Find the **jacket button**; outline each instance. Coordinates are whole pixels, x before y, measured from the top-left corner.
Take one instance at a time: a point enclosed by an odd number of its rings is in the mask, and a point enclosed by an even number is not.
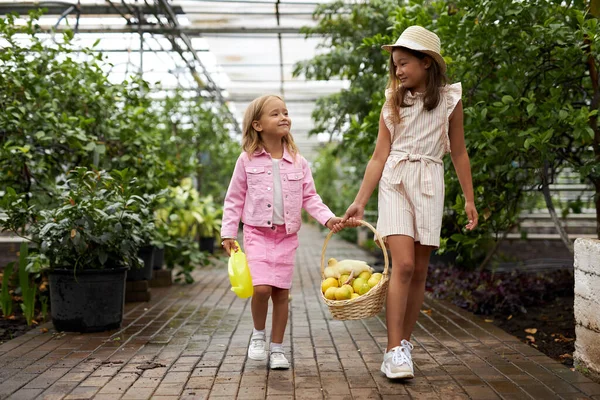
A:
[[[268,171],[268,175],[271,175],[271,171]]]
[[[287,200],[288,196],[288,195],[286,195],[285,197]]]
[[[253,168],[253,172],[256,172],[256,168]]]
[[[289,211],[288,212],[287,210],[286,215],[289,215]]]
[[[271,221],[267,221],[267,225],[271,225]]]
[[[270,191],[271,189],[271,187],[267,187],[267,190]]]
[[[271,206],[271,204],[267,204],[267,207],[270,208]]]

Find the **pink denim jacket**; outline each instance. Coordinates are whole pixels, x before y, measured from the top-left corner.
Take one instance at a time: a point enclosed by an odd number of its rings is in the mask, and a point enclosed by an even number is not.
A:
[[[247,153],[243,152],[238,158],[225,199],[221,232],[222,238],[236,238],[240,219],[245,224],[257,227],[271,227],[273,214],[273,189],[272,160],[270,154],[263,149],[254,153],[253,158],[249,158]],[[295,163],[293,157],[284,146],[283,158],[280,164],[280,172],[286,230],[288,234],[296,233],[300,229],[301,223],[301,209],[303,208],[320,223],[325,225],[328,220],[334,216],[330,209],[323,203],[316,191],[311,171],[305,158],[298,154]]]

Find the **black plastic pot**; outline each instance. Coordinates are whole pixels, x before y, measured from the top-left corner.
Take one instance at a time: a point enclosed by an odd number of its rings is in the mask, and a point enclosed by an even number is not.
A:
[[[215,239],[214,237],[200,237],[199,242],[199,247],[201,251],[205,251],[210,253],[214,253],[214,249]]]
[[[154,247],[153,270],[161,270],[164,263],[165,250],[163,246],[163,248]]]
[[[86,270],[75,273],[73,269],[56,269],[48,273],[49,281],[51,308],[51,314],[54,327],[59,331],[80,332],[96,332],[120,328],[122,322],[125,296],[125,283],[127,268],[114,268],[116,269],[92,270]]]
[[[130,269],[127,273],[127,281],[151,280],[154,260],[154,247],[150,246],[139,248],[138,255],[143,261],[143,268],[134,268]]]

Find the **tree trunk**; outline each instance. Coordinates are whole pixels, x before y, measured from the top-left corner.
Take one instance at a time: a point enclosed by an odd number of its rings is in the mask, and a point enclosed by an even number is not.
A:
[[[563,242],[572,255],[574,251],[573,247],[563,226],[555,211],[550,193],[549,186],[549,180],[548,171],[549,163],[545,159],[544,164],[542,171],[542,190],[545,201],[552,220]]]
[[[496,243],[495,243],[493,248],[489,251],[486,257],[480,265],[479,268],[480,270],[484,270],[487,266],[498,249],[500,244],[505,240],[509,233],[512,228],[512,225],[510,228],[506,229],[500,238],[496,240]]]

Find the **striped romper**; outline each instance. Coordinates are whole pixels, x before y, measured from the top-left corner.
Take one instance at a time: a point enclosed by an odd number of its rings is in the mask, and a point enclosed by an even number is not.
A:
[[[442,87],[440,101],[437,107],[429,112],[423,108],[423,94],[406,92],[406,103],[413,106],[401,108],[399,123],[395,124],[392,115],[396,111],[391,99],[391,89],[386,90],[386,101],[382,110],[384,121],[391,134],[391,150],[385,165],[379,185],[378,212],[377,230],[384,237],[391,235],[407,235],[423,245],[439,247],[444,201],[444,167],[442,159],[445,153],[450,152],[450,143],[448,133],[450,116],[461,97],[462,91],[460,83]]]

